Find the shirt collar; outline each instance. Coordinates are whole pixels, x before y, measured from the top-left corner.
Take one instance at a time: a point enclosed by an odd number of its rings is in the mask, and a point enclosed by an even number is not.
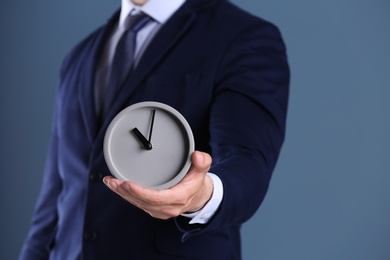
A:
[[[176,10],[180,8],[185,1],[186,0],[150,0],[142,6],[138,6],[134,4],[131,0],[122,0],[121,10],[119,24],[122,25],[128,15],[133,9],[137,12],[141,11],[145,13],[159,23],[163,24],[174,14]]]

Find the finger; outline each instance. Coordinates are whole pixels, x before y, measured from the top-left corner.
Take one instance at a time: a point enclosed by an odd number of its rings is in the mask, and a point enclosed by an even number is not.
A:
[[[131,194],[126,187],[125,182],[123,182],[115,178],[111,177],[105,177],[103,180],[104,183],[114,192],[119,195],[133,204],[136,204],[132,202],[135,202],[133,194]]]
[[[156,190],[148,188],[143,187],[137,184],[130,182],[125,182],[121,185],[126,190],[128,194],[131,194],[131,203],[142,209],[150,215],[155,218],[166,219],[177,216],[182,213],[182,209],[183,205],[177,202],[177,196],[175,196],[171,190]]]
[[[181,212],[174,205],[169,199],[172,199],[173,196],[166,195],[166,191],[161,191],[145,188],[137,184],[127,181],[123,182],[111,177],[107,177],[102,180],[111,190],[133,205],[143,210],[151,216],[155,218],[163,219],[167,219],[179,215]]]
[[[108,176],[104,178],[103,181],[111,190],[132,204],[138,207],[139,207],[140,204],[142,202],[140,201],[129,192],[128,191],[124,186],[125,182],[122,182],[110,176]]]
[[[123,182],[111,177],[112,176],[108,176],[103,179],[104,183],[113,191],[119,195],[133,204],[144,207],[149,206],[158,206],[169,205],[171,200],[173,196],[168,194],[170,190],[156,190],[143,187],[135,183],[127,181]]]
[[[135,183],[130,182],[126,182],[122,184],[124,185],[123,186],[126,190],[128,192],[135,198],[149,205],[154,206],[162,206],[167,205],[171,203],[172,196],[171,195],[171,190],[167,189],[168,190],[158,190],[142,187],[142,186]]]
[[[103,181],[105,185],[109,187],[109,188],[115,192],[116,192],[118,185],[120,185],[121,182],[118,180],[110,176],[107,176],[103,178]]]

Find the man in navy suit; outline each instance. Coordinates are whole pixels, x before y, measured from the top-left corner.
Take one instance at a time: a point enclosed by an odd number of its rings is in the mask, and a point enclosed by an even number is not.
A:
[[[240,259],[240,226],[254,214],[263,200],[284,139],[288,95],[289,75],[285,46],[278,30],[275,26],[242,10],[225,0],[123,0],[121,9],[103,26],[95,31],[75,47],[65,59],[61,69],[53,122],[52,137],[41,190],[33,217],[31,229],[21,252],[20,259]],[[112,177],[106,165],[102,151],[104,134],[109,123],[118,112],[129,105],[146,100],[158,101],[174,107],[187,119],[193,131],[197,150],[192,156],[192,166],[185,178],[171,189],[160,191],[144,188],[132,182],[122,182]],[[105,99],[110,90],[107,80],[126,17],[134,13],[145,13],[151,18],[137,33],[134,63],[108,112],[101,112]]]

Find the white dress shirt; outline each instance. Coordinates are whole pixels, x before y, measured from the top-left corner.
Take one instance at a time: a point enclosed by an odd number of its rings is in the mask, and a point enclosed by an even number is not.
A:
[[[114,29],[104,49],[98,65],[95,82],[95,90],[96,110],[99,114],[101,106],[107,86],[110,68],[113,60],[116,46],[121,36],[125,30],[124,26],[124,22],[127,16],[131,13],[135,14],[142,12],[150,16],[153,19],[137,32],[134,66],[137,66],[142,55],[148,45],[157,32],[166,21],[184,4],[185,0],[149,0],[142,6],[135,5],[131,0],[122,0],[120,16],[118,24]],[[222,183],[219,177],[212,173],[208,173],[212,180],[214,185],[212,197],[206,205],[199,211],[188,214],[182,214],[182,215],[191,219],[190,224],[206,224],[215,213],[217,210],[223,198],[223,188]]]

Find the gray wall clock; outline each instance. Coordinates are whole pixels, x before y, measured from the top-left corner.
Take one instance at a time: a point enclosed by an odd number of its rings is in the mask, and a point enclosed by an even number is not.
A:
[[[159,189],[164,189],[172,187],[180,181],[188,171],[191,164],[191,156],[194,150],[194,139],[192,131],[188,123],[182,115],[175,109],[165,104],[157,102],[149,101],[134,104],[121,111],[112,121],[109,126],[105,135],[104,144],[104,156],[109,169],[114,176],[123,181],[131,181],[148,188]]]

